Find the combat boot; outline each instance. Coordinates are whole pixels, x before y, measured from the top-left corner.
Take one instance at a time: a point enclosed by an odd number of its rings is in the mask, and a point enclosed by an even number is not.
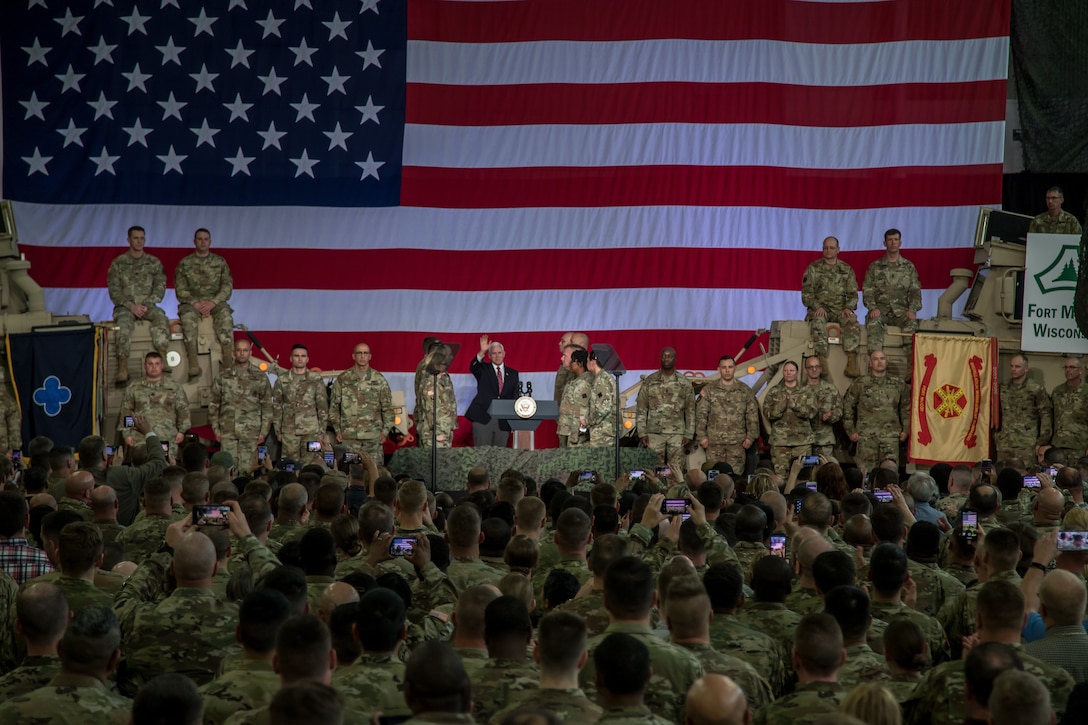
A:
[[[200,377],[201,373],[198,355],[195,346],[187,349],[187,357],[188,377],[192,379]]]
[[[856,351],[846,353],[847,361],[844,370],[844,376],[851,378],[857,378],[861,376],[857,365],[857,355]]]
[[[115,379],[117,383],[126,383],[129,379],[128,362],[127,357],[117,357],[117,371]]]

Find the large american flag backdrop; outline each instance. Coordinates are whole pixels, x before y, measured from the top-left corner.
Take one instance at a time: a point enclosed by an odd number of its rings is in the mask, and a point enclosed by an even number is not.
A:
[[[817,257],[823,236],[837,235],[860,280],[889,226],[903,229],[904,254],[920,268],[926,313],[932,314],[951,267],[969,266],[977,206],[1000,204],[1010,0],[908,0],[816,2],[797,0],[553,0],[510,2],[406,0],[5,0],[0,9],[4,197],[14,200],[21,244],[53,312],[112,317],[105,275],[131,224],[145,225],[149,247],[171,272],[203,225],[234,272],[236,313],[285,364],[291,343],[305,341],[317,367],[348,367],[353,343],[370,342],[376,366],[409,395],[422,337],[433,332],[474,352],[484,331],[507,345],[509,363],[548,395],[563,330],[586,330],[593,341],[612,343],[632,371],[655,370],[661,346],[675,346],[681,369],[713,370],[720,354],[735,352],[754,329],[804,315],[798,291],[804,266]],[[472,395],[472,380],[456,376],[462,410]],[[172,316],[177,308],[171,290],[163,306]]]

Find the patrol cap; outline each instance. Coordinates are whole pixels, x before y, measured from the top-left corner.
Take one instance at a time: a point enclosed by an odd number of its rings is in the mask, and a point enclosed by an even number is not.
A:
[[[571,354],[571,363],[577,363],[582,366],[585,367],[588,361],[589,357],[588,353],[584,349],[574,350]]]
[[[211,456],[210,463],[212,465],[222,466],[227,469],[233,468],[235,462],[232,454],[226,451],[220,450]]]
[[[723,461],[713,462],[708,460],[701,466],[701,470],[705,473],[711,470],[716,470],[720,473],[724,473],[729,475],[733,475],[734,471],[731,466],[731,465]]]

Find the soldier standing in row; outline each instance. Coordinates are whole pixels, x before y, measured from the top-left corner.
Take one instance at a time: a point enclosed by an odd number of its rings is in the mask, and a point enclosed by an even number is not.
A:
[[[863,285],[863,299],[868,312],[866,324],[867,336],[867,347],[870,352],[883,349],[885,327],[891,325],[900,327],[904,333],[917,332],[917,312],[922,308],[921,287],[916,267],[900,255],[901,233],[896,229],[888,229],[884,235],[885,255],[873,262],[867,270]]]
[[[353,353],[354,365],[338,377],[332,385],[329,412],[329,422],[336,435],[337,442],[343,443],[349,451],[369,453],[376,462],[384,461],[382,447],[393,422],[391,389],[384,376],[369,365],[372,354],[368,345],[361,343],[355,346]]]
[[[885,457],[898,461],[899,444],[908,437],[910,422],[910,389],[904,382],[887,374],[887,356],[881,349],[870,352],[869,373],[854,381],[847,390],[843,405],[843,423],[850,440],[857,443],[857,451],[854,457],[860,468],[866,472],[873,470]]]
[[[116,341],[117,383],[128,381],[128,358],[131,351],[131,337],[136,319],[144,319],[150,323],[150,331],[153,347],[165,359],[169,339],[168,320],[164,311],[157,306],[165,296],[166,278],[162,264],[157,258],[145,252],[145,230],[139,226],[131,226],[128,231],[129,250],[113,260],[108,271],[108,291],[114,306],[114,321],[118,328]]]
[[[598,352],[594,351],[588,354],[588,370],[592,375],[589,427],[589,445],[594,446],[612,446],[615,440],[617,383],[615,377],[602,368]]]
[[[590,439],[588,430],[592,392],[590,377],[586,373],[588,354],[584,349],[574,345],[570,345],[564,350],[563,363],[570,373],[560,405],[557,429],[561,447],[584,445],[588,444]]]
[[[815,396],[816,412],[811,421],[813,438],[812,443],[812,454],[832,458],[835,444],[834,424],[843,418],[842,398],[834,385],[823,378],[821,360],[816,357],[807,357],[804,362],[806,379],[805,385]]]
[[[1062,209],[1064,201],[1064,193],[1060,187],[1054,186],[1046,190],[1045,199],[1047,210],[1033,218],[1028,229],[1029,233],[1073,234],[1080,235],[1083,229],[1074,215]]]
[[[22,442],[21,417],[19,407],[5,385],[0,385],[0,455],[7,457],[10,461],[13,451],[21,450]]]
[[[431,350],[417,368],[415,384],[415,394],[416,404],[414,414],[418,447],[430,447],[432,443],[433,423],[435,416],[435,397],[437,394],[437,432],[435,436],[436,446],[440,448],[448,448],[452,446],[453,433],[457,426],[457,403],[452,382],[448,373],[449,357],[436,338],[428,338],[438,349]],[[436,376],[427,371],[427,362],[429,357],[438,373]]]
[[[1088,387],[1082,383],[1083,364],[1080,358],[1075,356],[1068,356],[1064,359],[1063,366],[1066,382],[1054,388],[1051,394],[1053,405],[1053,434],[1049,446],[1063,450],[1068,461],[1076,461],[1088,451],[1088,422],[1084,413],[1088,408]]]
[[[1036,462],[1044,449],[1050,442],[1052,434],[1052,405],[1050,396],[1043,387],[1028,378],[1029,360],[1025,354],[1019,353],[1010,360],[1010,381],[1000,386],[1000,417],[1001,429],[994,434],[997,450],[996,459],[1007,460],[1015,458],[1027,465]]]
[[[310,441],[322,441],[326,429],[329,412],[328,394],[322,376],[307,369],[309,359],[308,350],[304,345],[296,344],[291,349],[291,370],[279,376],[273,390],[273,416],[277,439],[282,445],[281,456],[301,461],[306,451],[306,444]]]
[[[231,453],[239,471],[250,471],[256,464],[256,446],[263,444],[272,420],[271,388],[266,374],[250,366],[251,346],[249,340],[241,339],[234,342],[233,355],[233,365],[221,367],[220,376],[213,382],[209,413],[210,422],[221,450]]]
[[[233,325],[232,310],[227,301],[232,296],[233,284],[229,267],[223,257],[210,252],[211,239],[209,230],[201,228],[196,231],[194,238],[195,251],[181,260],[175,271],[175,290],[178,303],[178,315],[181,322],[188,359],[188,374],[190,378],[199,377],[200,373],[197,346],[200,319],[207,316],[213,319],[215,335],[221,346],[223,362],[232,359],[233,343]]]
[[[559,342],[559,349],[562,354],[568,346],[573,345],[589,350],[589,344],[588,336],[585,333],[575,332],[565,332]],[[554,393],[553,398],[555,402],[562,403],[564,389],[571,377],[569,370],[562,363],[556,374],[554,386]]]
[[[808,385],[800,385],[798,365],[791,360],[782,364],[783,380],[768,391],[763,403],[764,413],[771,425],[770,439],[772,459],[775,472],[783,476],[788,476],[793,459],[811,452],[813,436],[811,423],[816,416],[816,401],[815,394]]]
[[[125,417],[145,416],[161,442],[168,443],[172,452],[176,452],[176,447],[184,438],[184,432],[191,427],[189,404],[184,390],[175,382],[164,377],[162,356],[157,351],[147,352],[144,358],[145,379],[131,382],[125,391],[121,404],[119,429],[127,445],[132,446],[143,441],[143,436],[133,427],[125,426]]]
[[[721,357],[718,364],[719,380],[703,387],[696,408],[695,438],[706,451],[707,460],[711,462],[725,461],[738,473],[745,471],[747,451],[759,437],[759,413],[757,401],[750,387],[743,382],[735,379],[735,359],[727,355]]]
[[[689,379],[675,370],[676,352],[672,347],[666,347],[660,353],[660,369],[644,378],[637,397],[636,423],[642,445],[652,449],[662,462],[680,464],[684,457],[684,449],[694,437],[695,419],[695,402],[693,386]]]
[[[823,258],[809,264],[804,273],[802,284],[802,301],[807,309],[806,320],[810,322],[811,341],[825,371],[829,349],[827,326],[829,322],[838,321],[847,362],[844,375],[854,378],[858,377],[857,350],[860,340],[860,327],[856,318],[858,287],[853,268],[848,264],[838,259],[839,245],[837,238],[830,236],[823,241]]]

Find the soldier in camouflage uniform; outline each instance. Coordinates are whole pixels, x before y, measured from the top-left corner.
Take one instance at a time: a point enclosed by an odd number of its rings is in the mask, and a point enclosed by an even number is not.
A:
[[[485,638],[487,642],[489,658],[473,675],[473,690],[474,698],[473,715],[482,723],[486,723],[510,702],[518,698],[522,694],[536,689],[540,679],[540,672],[536,663],[527,654],[532,642],[533,628],[528,610],[524,602],[516,597],[503,595],[489,603],[485,611]]]
[[[1029,225],[1028,233],[1035,232],[1053,234],[1082,234],[1082,228],[1076,217],[1072,214],[1063,210],[1064,194],[1060,187],[1054,186],[1047,189],[1045,198],[1047,210],[1033,218]]]
[[[576,332],[565,332],[558,344],[560,353],[563,354],[564,350],[570,345],[574,345],[588,350],[590,345],[587,334]],[[571,377],[570,372],[566,365],[561,364],[556,373],[553,398],[556,403],[560,403],[562,401],[565,388]]]
[[[195,232],[194,239],[195,252],[180,260],[174,275],[175,291],[178,303],[178,315],[181,322],[188,359],[188,373],[190,378],[199,377],[200,371],[197,349],[199,323],[202,317],[211,317],[216,337],[221,346],[223,362],[232,359],[233,341],[233,311],[227,302],[232,295],[233,285],[231,273],[226,261],[223,257],[210,252],[211,239],[209,230],[201,228]]]
[[[742,474],[746,467],[747,450],[758,439],[760,431],[758,403],[750,387],[735,378],[735,359],[727,355],[720,357],[718,365],[719,381],[709,383],[702,388],[696,407],[695,420],[695,439],[706,452],[707,460],[713,462],[723,461],[728,463],[736,474]]]
[[[795,647],[796,658],[799,662],[797,673],[799,682],[792,693],[781,697],[762,709],[752,720],[758,725],[807,725],[837,710],[845,694],[844,688],[835,682],[843,649],[842,634],[835,620],[829,615],[821,613],[805,615],[799,625]]]
[[[349,451],[366,452],[378,463],[384,460],[382,447],[393,424],[393,408],[390,387],[384,376],[370,366],[371,354],[369,346],[365,344],[357,344],[353,352],[354,366],[339,376],[332,385],[329,408],[329,424],[335,432],[337,442],[343,443]]]
[[[768,391],[763,402],[763,411],[771,427],[770,444],[775,472],[782,476],[788,476],[792,462],[799,456],[809,454],[812,446],[812,420],[817,417],[815,392],[809,386],[800,384],[798,364],[787,360],[782,367],[783,381]]]
[[[684,449],[694,437],[695,421],[695,405],[694,390],[689,379],[675,370],[676,351],[668,347],[662,350],[660,358],[661,368],[644,379],[638,392],[636,410],[636,424],[642,445],[653,450],[662,462],[682,465],[684,458]]]
[[[256,446],[264,444],[272,419],[272,391],[266,374],[249,364],[252,346],[248,340],[241,339],[234,342],[233,353],[233,366],[222,366],[220,374],[213,383],[211,400],[209,406],[209,419],[221,449],[231,454],[239,472],[250,472],[256,465]]]
[[[1025,354],[1019,353],[1010,360],[1010,381],[1000,385],[1001,429],[995,433],[997,452],[995,459],[1017,458],[1027,465],[1037,461],[1042,448],[1051,442],[1053,409],[1050,397],[1043,387],[1028,378],[1029,360]]]
[[[1050,445],[1043,448],[1053,447],[1064,450],[1068,461],[1076,461],[1088,452],[1088,385],[1082,384],[1083,364],[1079,357],[1070,356],[1065,358],[1063,365],[1066,382],[1053,389],[1052,394],[1054,427]]]
[[[136,429],[125,426],[125,417],[142,416],[147,419],[160,441],[168,443],[172,453],[176,453],[176,447],[184,438],[184,432],[191,427],[189,404],[185,393],[181,386],[163,377],[163,357],[157,352],[153,351],[146,354],[144,360],[145,380],[131,382],[126,389],[121,403],[118,428],[127,445],[131,447],[145,439]]]
[[[843,412],[842,397],[836,387],[822,377],[822,363],[819,357],[809,357],[804,360],[806,388],[815,396],[816,412],[811,421],[813,441],[812,446],[812,455],[819,455],[829,458],[833,457],[836,440],[833,425],[842,419]]]
[[[164,540],[166,528],[175,520],[171,508],[171,490],[169,484],[161,478],[155,478],[150,480],[144,488],[143,497],[145,517],[136,520],[118,536],[117,541],[124,547],[126,559],[139,564],[156,552]]]
[[[446,347],[439,345],[422,360],[417,368],[415,379],[415,403],[414,418],[416,429],[417,445],[422,448],[431,448],[433,435],[439,448],[451,448],[454,431],[457,427],[457,404],[453,384],[448,372],[449,359]],[[427,371],[426,366],[429,360],[433,360],[434,369],[439,371],[437,377]],[[438,423],[436,436],[433,423],[436,407]],[[437,405],[435,407],[436,381],[437,381]]]
[[[319,456],[306,451],[308,441],[323,441],[329,415],[329,400],[324,381],[320,374],[308,370],[308,350],[304,345],[296,344],[291,349],[291,370],[279,376],[273,390],[273,417],[277,440],[282,444],[281,457],[297,460],[314,460]]]
[[[868,311],[866,323],[867,347],[870,352],[883,349],[885,329],[888,325],[897,326],[905,333],[917,332],[917,313],[922,307],[921,288],[917,270],[913,264],[900,256],[901,234],[897,229],[890,229],[884,233],[884,245],[886,253],[871,264],[866,273],[863,284],[863,302]]]
[[[0,679],[0,702],[45,686],[60,670],[60,661],[56,655],[57,644],[63,633],[69,617],[69,606],[62,589],[52,583],[26,584],[21,592],[17,594],[15,581],[4,572],[0,572],[0,613],[11,611],[10,623],[4,628],[6,637],[14,636],[16,630],[14,623],[19,622],[21,636],[25,638],[26,655],[16,668],[8,670]]]
[[[850,440],[857,443],[857,451],[854,457],[860,468],[866,472],[873,470],[884,458],[899,459],[899,443],[907,439],[910,423],[910,390],[904,382],[887,374],[887,358],[884,352],[878,349],[870,353],[869,373],[851,383],[844,398],[843,407],[843,425]]]
[[[333,684],[356,710],[372,712],[380,711],[387,716],[411,715],[404,698],[405,665],[397,658],[397,651],[402,645],[406,613],[403,600],[392,590],[378,588],[368,592],[360,599],[354,630],[364,652],[354,664],[334,670]]]
[[[117,326],[116,352],[118,368],[117,382],[128,381],[128,359],[131,349],[131,336],[137,318],[149,321],[153,347],[165,358],[169,340],[168,321],[165,313],[158,305],[165,295],[166,279],[162,264],[157,258],[144,252],[145,230],[138,225],[128,229],[129,250],[113,260],[108,271],[108,291],[114,306],[114,321]]]
[[[10,458],[11,452],[22,449],[21,417],[19,407],[6,386],[0,384],[0,455]]]
[[[69,623],[58,649],[61,659],[61,671],[46,686],[0,703],[0,722],[39,725],[84,725],[89,722],[127,725],[132,702],[105,685],[119,660],[121,636],[116,615],[106,606],[89,606],[77,613]]]
[[[588,369],[592,376],[589,426],[589,445],[594,446],[612,446],[615,441],[617,412],[616,408],[617,382],[615,377],[602,368],[597,351],[589,352]]]
[[[802,283],[802,301],[807,310],[805,321],[810,321],[810,333],[813,346],[822,364],[826,362],[829,349],[827,326],[829,322],[836,322],[840,325],[843,348],[847,358],[845,373],[848,377],[858,377],[857,350],[860,340],[860,327],[856,318],[858,288],[855,274],[849,264],[838,260],[839,243],[836,237],[827,237],[822,243],[823,257],[809,264],[804,273]]]
[[[563,356],[563,363],[569,367],[571,376],[565,386],[563,399],[560,404],[557,431],[561,447],[585,445],[589,443],[588,429],[590,414],[592,375],[587,375],[588,353],[583,349],[568,345]]]

